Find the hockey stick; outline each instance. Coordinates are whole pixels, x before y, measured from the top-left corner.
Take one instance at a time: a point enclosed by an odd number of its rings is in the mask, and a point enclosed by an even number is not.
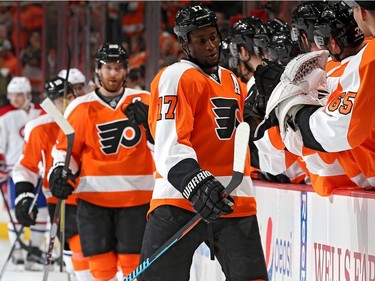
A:
[[[23,230],[25,226],[23,224],[18,232],[16,232],[16,238],[11,248],[7,258],[4,264],[0,273],[0,280],[1,280],[9,262],[12,256],[17,244],[20,240],[20,238],[23,232]],[[36,195],[33,200],[28,211],[29,216],[30,215],[36,202],[38,198],[38,196],[41,190],[42,184],[42,180],[40,180],[36,193]]]
[[[249,125],[245,122],[241,122],[237,128],[235,136],[234,159],[233,168],[233,172],[231,180],[222,193],[222,197],[225,198],[236,188],[240,185],[243,179],[243,174],[245,166],[246,154],[248,146],[248,142],[250,131]],[[183,237],[201,221],[202,219],[199,214],[197,214],[188,222],[168,240],[157,250],[148,258],[141,263],[137,268],[124,279],[124,281],[131,281],[133,280],[149,268],[151,265],[155,261],[178,241]]]
[[[61,201],[60,214],[60,239],[61,243],[60,260],[60,272],[63,272],[63,250],[65,242],[65,201]],[[67,45],[67,68],[64,85],[63,106],[63,111],[64,113],[67,107],[67,101],[68,85],[68,81],[70,69],[71,58],[71,54],[69,45]]]
[[[14,231],[16,234],[16,235],[20,237],[22,235],[22,231],[19,235],[19,230],[18,232],[16,228],[16,224],[14,221],[12,216],[10,212],[10,208],[8,203],[6,199],[2,189],[0,188],[5,207],[10,218],[10,223],[12,224]],[[22,240],[23,239],[18,239],[18,243],[20,244],[21,249],[25,250],[26,251],[36,258],[39,262],[44,263],[44,258],[41,257],[43,256],[38,256],[30,252],[30,247],[25,244]],[[45,252],[41,251],[41,255],[46,254]],[[1,181],[0,186],[2,186],[4,182],[2,182]]]
[[[69,165],[71,156],[75,133],[72,127],[62,114],[55,106],[49,98],[45,98],[43,102],[39,105],[51,116],[65,134],[67,138],[67,150],[62,175],[63,179],[66,179],[69,169]],[[49,271],[49,267],[53,248],[55,239],[57,234],[57,230],[60,218],[61,205],[63,200],[58,199],[56,206],[55,211],[52,222],[50,234],[50,239],[48,249],[46,256],[43,278],[43,281],[47,281]],[[64,245],[62,245],[63,250]]]

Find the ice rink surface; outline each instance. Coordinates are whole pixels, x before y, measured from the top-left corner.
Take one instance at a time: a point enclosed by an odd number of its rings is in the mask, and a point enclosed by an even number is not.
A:
[[[10,261],[9,261],[5,271],[0,281],[42,281],[43,275],[43,271],[38,272],[26,271],[25,272],[24,265],[15,265]],[[59,272],[59,267],[60,266],[56,265],[51,267],[48,276],[48,280],[53,281],[76,281],[74,280],[69,280],[67,272]],[[2,269],[7,258],[9,254],[10,249],[10,245],[8,239],[0,239],[0,270]]]

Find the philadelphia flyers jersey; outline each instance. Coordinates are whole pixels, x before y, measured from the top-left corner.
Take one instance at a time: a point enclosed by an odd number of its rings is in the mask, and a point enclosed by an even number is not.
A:
[[[24,129],[27,122],[43,114],[43,112],[39,105],[31,103],[30,108],[28,112],[22,109],[18,109],[10,105],[4,107],[0,109],[0,155],[2,155],[6,165],[7,169],[11,171],[14,165],[18,160],[22,152],[24,141]]]
[[[13,179],[15,183],[20,182],[30,182],[35,187],[40,176],[42,177],[42,189],[48,203],[57,204],[57,199],[53,197],[49,189],[48,178],[47,174],[53,163],[53,159],[51,153],[52,149],[55,144],[60,129],[58,126],[50,116],[45,114],[45,115],[40,116],[35,119],[28,122],[25,127],[25,144],[20,158],[14,167],[13,172]],[[71,194],[65,202],[68,204],[76,205],[76,199],[74,194]]]
[[[80,181],[75,190],[77,197],[96,205],[106,207],[130,207],[149,203],[154,185],[154,173],[155,169],[151,152],[147,144],[146,134],[143,126],[133,125],[123,112],[128,105],[137,100],[148,105],[150,96],[149,92],[126,88],[124,93],[114,109],[101,99],[95,92],[79,97],[69,104],[64,115],[75,131],[75,135],[70,166],[73,173],[80,172]],[[67,148],[67,139],[61,131],[58,137],[56,147],[53,151],[54,163],[64,162]]]
[[[372,39],[368,44],[359,51],[356,55],[351,58],[340,78],[336,89],[330,96],[326,106],[315,111],[310,117],[308,123],[311,133],[320,147],[329,152],[340,152],[339,155],[340,162],[347,174],[353,179],[362,187],[375,187],[375,171],[374,167],[375,159],[375,115],[372,113],[375,105],[375,100],[372,93],[375,86],[375,58],[373,54],[375,53],[375,39]],[[309,147],[314,148],[315,144],[309,144]]]
[[[161,205],[172,205],[193,211],[190,202],[182,197],[180,191],[173,186],[168,179],[169,173],[174,166],[187,159],[193,159],[198,162],[201,169],[209,171],[225,186],[230,182],[233,169],[234,145],[234,137],[237,124],[243,120],[243,106],[247,93],[245,84],[241,83],[233,73],[219,66],[217,73],[210,75],[206,74],[200,67],[188,60],[182,59],[181,61],[163,69],[157,74],[151,84],[151,95],[149,115],[149,125],[155,140],[154,154],[157,173],[155,186],[151,203],[151,210]],[[253,188],[250,176],[250,160],[248,151],[243,183],[231,194],[236,202],[233,207],[234,211],[230,216],[244,216],[256,214],[256,204],[253,195]]]

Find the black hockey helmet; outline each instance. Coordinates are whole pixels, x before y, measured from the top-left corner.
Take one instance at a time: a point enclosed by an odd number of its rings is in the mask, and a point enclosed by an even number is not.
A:
[[[314,29],[314,25],[319,16],[326,7],[330,6],[329,2],[317,1],[309,1],[301,4],[293,11],[291,19],[292,25],[291,32],[292,40],[298,43],[301,51],[306,52],[310,51],[303,47],[301,40],[301,32],[306,34],[310,44],[314,42],[314,35],[313,33]]]
[[[66,79],[57,76],[57,77],[47,81],[45,84],[45,96],[46,96],[52,100],[52,101],[59,97],[63,97],[64,96],[65,84]],[[67,93],[71,93],[75,96],[76,96],[73,88],[71,83],[69,81],[67,84]]]
[[[214,26],[218,29],[217,20],[217,16],[213,11],[206,7],[201,4],[199,4],[182,9],[177,12],[175,23],[174,31],[176,35],[184,41],[188,43],[188,34],[193,30],[208,26]]]
[[[238,20],[233,26],[231,31],[232,41],[234,44],[239,45],[244,45],[250,53],[254,52],[254,36],[256,32],[257,29],[261,26],[263,22],[258,18],[253,16]]]
[[[269,40],[268,49],[269,59],[272,61],[278,62],[284,65],[286,65],[291,59],[295,57],[300,53],[298,45],[291,40],[291,36],[290,29],[289,25],[281,20],[277,19],[276,20],[272,20],[268,22],[269,28],[272,34],[273,34]]]
[[[99,70],[103,63],[104,64],[108,62],[111,62],[122,63],[126,69],[128,66],[128,60],[129,56],[127,51],[120,44],[114,43],[104,43],[101,47],[97,52],[95,58],[96,64],[96,68]]]
[[[257,56],[263,57],[267,54],[269,53],[269,43],[271,42],[271,38],[276,35],[280,35],[284,34],[289,31],[289,27],[288,26],[285,22],[281,20],[276,18],[276,19],[270,21],[266,23],[261,24],[256,30],[256,32],[254,36],[254,51]]]
[[[350,46],[354,47],[360,45],[364,39],[364,35],[358,26],[353,16],[353,13],[351,8],[342,2],[338,2],[331,6],[326,8],[321,14],[316,23],[314,29],[314,40],[317,46],[321,48],[326,47],[330,38],[334,38],[342,50],[343,49]]]

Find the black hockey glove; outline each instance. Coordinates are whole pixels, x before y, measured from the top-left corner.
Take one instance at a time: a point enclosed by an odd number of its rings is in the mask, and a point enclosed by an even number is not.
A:
[[[144,128],[146,132],[146,136],[148,141],[154,145],[154,141],[152,135],[151,135],[148,123],[148,112],[149,106],[145,104],[140,101],[137,101],[127,106],[124,113],[125,113],[131,123],[139,125],[143,125]]]
[[[37,205],[35,203],[30,213],[29,212],[36,194],[33,193],[34,187],[31,183],[27,182],[18,182],[15,186],[16,191],[15,208],[15,214],[18,221],[22,225],[27,227],[31,225],[36,225],[36,219],[38,211]]]
[[[224,186],[207,171],[199,170],[186,176],[182,183],[182,195],[190,201],[195,211],[207,222],[214,222],[222,215],[230,214],[234,211],[231,207],[235,201],[229,196],[223,200],[222,193],[224,190]]]
[[[51,192],[53,196],[59,199],[67,199],[69,195],[73,193],[74,189],[72,185],[75,185],[75,177],[70,170],[68,171],[66,179],[64,179],[62,175],[63,173],[63,168],[62,166],[58,166],[54,168],[49,177],[49,187]]]
[[[280,78],[285,68],[285,67],[279,64],[272,62],[267,62],[267,64],[263,64],[258,66],[254,74],[255,81],[258,92],[255,102],[254,106],[258,114],[263,118],[264,118],[266,110],[268,100],[273,90],[277,85],[280,81]]]

